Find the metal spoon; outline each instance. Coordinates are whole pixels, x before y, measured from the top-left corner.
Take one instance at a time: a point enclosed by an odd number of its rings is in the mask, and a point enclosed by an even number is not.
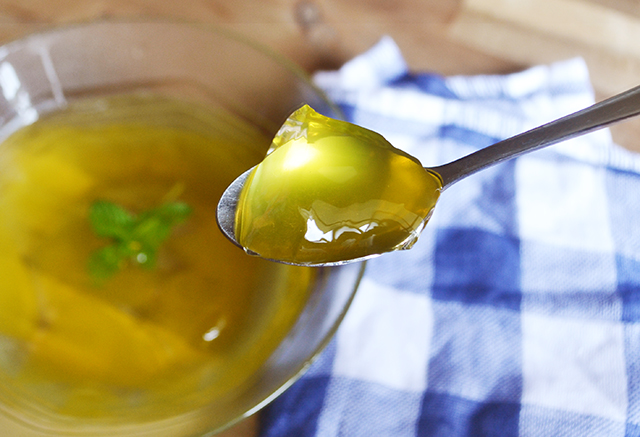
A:
[[[439,174],[443,181],[443,191],[456,182],[479,171],[499,163],[562,141],[586,134],[631,117],[640,114],[640,85],[587,108],[499,142],[444,165],[426,168]],[[236,240],[234,227],[238,198],[245,182],[252,169],[250,169],[234,180],[222,195],[217,208],[217,221],[222,232],[237,246],[242,247]],[[372,255],[366,257],[322,264],[315,264],[315,266],[339,265],[364,260],[378,255]]]

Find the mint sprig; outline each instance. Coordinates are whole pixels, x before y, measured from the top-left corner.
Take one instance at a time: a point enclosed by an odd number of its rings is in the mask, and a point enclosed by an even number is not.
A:
[[[90,209],[89,218],[92,228],[97,236],[111,239],[111,244],[94,252],[89,259],[88,266],[89,271],[94,279],[101,280],[107,279],[129,263],[136,264],[148,269],[155,267],[159,248],[171,233],[174,226],[185,221],[191,213],[191,207],[184,202],[170,202],[140,214],[135,215],[115,203],[100,200],[93,203]]]

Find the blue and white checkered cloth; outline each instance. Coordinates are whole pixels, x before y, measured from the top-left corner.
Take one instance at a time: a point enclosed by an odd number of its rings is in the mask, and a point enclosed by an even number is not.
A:
[[[381,437],[554,436],[567,437],[640,436],[640,157],[613,144],[608,130],[602,130],[493,167],[459,182],[444,193],[430,222],[412,250],[388,254],[369,262],[362,285],[337,335],[306,375],[267,408],[260,417],[262,437]],[[425,166],[439,165],[507,137],[592,104],[594,99],[585,63],[577,59],[503,76],[444,77],[410,73],[395,43],[387,38],[337,71],[318,73],[315,81],[343,108],[349,120],[383,134],[391,143],[419,158]]]

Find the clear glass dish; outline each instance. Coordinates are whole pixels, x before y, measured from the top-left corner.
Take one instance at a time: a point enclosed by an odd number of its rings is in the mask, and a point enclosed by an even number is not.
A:
[[[0,47],[0,136],[3,141],[20,127],[29,125],[46,115],[60,111],[79,101],[125,94],[147,94],[174,98],[204,106],[214,114],[232,114],[253,126],[265,138],[271,138],[289,113],[305,103],[332,117],[340,117],[328,100],[294,64],[254,42],[212,26],[153,21],[139,22],[104,22],[76,25],[36,34]],[[38,405],[9,393],[11,375],[3,371],[0,380],[0,427],[5,435],[39,436],[50,435],[101,436],[192,436],[214,434],[260,409],[294,382],[329,341],[342,319],[355,293],[364,268],[364,263],[319,270],[308,299],[300,315],[279,345],[250,377],[221,397],[212,396],[205,405],[173,414],[168,404],[161,414],[119,417],[113,414],[100,418],[75,417],[57,413],[46,405]],[[268,141],[246,146],[239,152],[248,165],[255,164],[269,147]],[[0,364],[12,353],[11,348],[4,347],[0,333]],[[229,182],[237,175],[229,174]]]

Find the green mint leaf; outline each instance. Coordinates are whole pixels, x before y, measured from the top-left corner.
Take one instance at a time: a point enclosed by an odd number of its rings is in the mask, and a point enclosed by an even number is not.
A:
[[[135,220],[134,216],[120,206],[110,202],[104,201],[97,201],[92,204],[90,211],[89,218],[95,233],[101,237],[111,237],[123,240],[127,239]]]
[[[91,275],[98,280],[105,280],[114,274],[130,261],[134,264],[149,269],[155,268],[157,257],[157,252],[162,244],[170,235],[174,226],[185,221],[191,213],[191,207],[184,202],[170,202],[136,216],[116,204],[105,201],[97,201],[92,205],[89,216],[91,224],[97,236],[109,238],[113,240],[111,244],[93,253],[89,260],[88,268]]]
[[[110,245],[94,252],[90,257],[88,265],[89,272],[94,279],[101,280],[107,279],[117,272],[121,267],[126,258],[122,256],[117,245]]]
[[[159,207],[142,214],[140,216],[132,232],[132,238],[138,241],[152,249],[157,249],[169,236],[174,226],[185,221],[191,212],[191,208],[187,204],[180,202],[165,203]]]
[[[142,244],[151,248],[158,248],[169,235],[172,229],[171,224],[166,222],[162,218],[155,215],[147,215],[140,218],[136,224],[132,232],[132,239],[141,243]]]

